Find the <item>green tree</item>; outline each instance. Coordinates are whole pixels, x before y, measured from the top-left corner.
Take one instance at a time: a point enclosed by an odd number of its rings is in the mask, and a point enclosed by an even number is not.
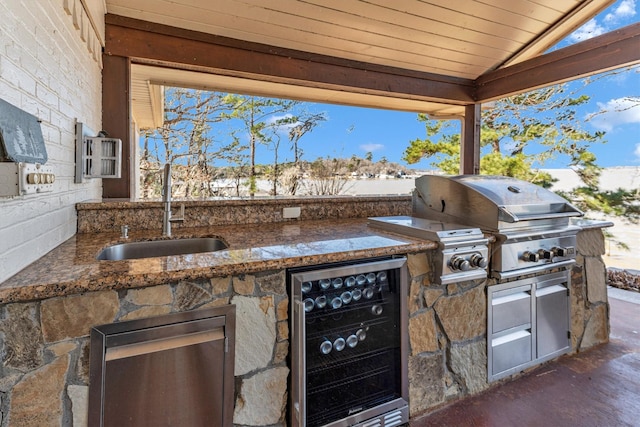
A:
[[[165,101],[164,122],[162,127],[143,131],[143,146],[141,156],[141,184],[143,197],[158,197],[160,190],[161,165],[165,163],[177,163],[174,169],[175,181],[175,191],[182,196],[211,196],[215,194],[210,184],[215,177],[216,171],[212,166],[215,160],[226,158],[234,147],[215,139],[211,131],[213,125],[223,120],[222,113],[230,108],[220,93],[180,88],[167,88],[165,92]]]
[[[286,180],[287,194],[294,195],[298,192],[299,183],[303,176],[303,172],[300,161],[303,153],[302,149],[298,146],[302,137],[313,130],[320,122],[328,120],[325,113],[309,113],[305,112],[295,117],[297,118],[289,129],[288,136],[291,143],[291,148],[294,154],[294,162],[293,166],[294,170]]]
[[[261,144],[268,146],[276,141],[277,133],[284,126],[295,122],[295,118],[289,114],[300,101],[231,94],[227,94],[224,99],[226,103],[232,105],[232,112],[222,114],[227,119],[235,119],[240,121],[249,141],[249,195],[254,196],[257,190],[256,173],[256,145]]]
[[[548,188],[552,183],[550,176],[535,169],[548,161],[561,155],[568,156],[570,161],[579,163],[583,152],[587,152],[592,143],[603,142],[604,132],[590,133],[580,127],[581,121],[576,119],[576,107],[589,102],[589,97],[585,95],[577,96],[567,93],[567,85],[557,85],[496,101],[491,107],[482,110],[480,174],[503,175],[530,181]],[[411,141],[402,159],[410,163],[415,163],[422,158],[435,156],[435,161],[431,165],[449,174],[458,174],[460,159],[460,134],[450,121],[446,122],[431,120],[425,114],[418,114],[418,120],[425,122],[427,138]],[[535,151],[530,149],[534,144],[543,150]]]
[[[621,189],[614,192],[600,191],[598,187],[601,169],[596,163],[596,156],[589,150],[593,143],[605,143],[605,132],[589,132],[580,127],[584,121],[577,118],[576,108],[589,102],[589,96],[569,93],[566,83],[502,99],[482,111],[480,174],[503,175],[529,181],[548,188],[553,184],[552,176],[537,169],[551,159],[563,156],[567,159],[567,165],[577,172],[584,185],[564,195],[585,211],[594,210],[624,216],[632,220],[639,219],[639,191],[626,191]],[[431,165],[447,174],[459,174],[460,154],[460,134],[453,122],[432,120],[424,114],[418,114],[418,120],[425,123],[426,138],[411,140],[402,158],[412,165],[423,158],[433,158]]]

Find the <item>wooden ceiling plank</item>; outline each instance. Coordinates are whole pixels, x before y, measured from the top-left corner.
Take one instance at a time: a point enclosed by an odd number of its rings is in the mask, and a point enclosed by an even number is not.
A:
[[[435,5],[441,7],[464,11],[474,17],[491,21],[501,22],[505,25],[514,26],[522,25],[522,30],[534,34],[538,32],[540,25],[547,25],[551,24],[557,20],[557,12],[544,8],[534,8],[533,5],[525,0],[514,0],[510,1],[500,0],[488,0],[484,1],[472,0],[457,0],[454,4],[449,0],[421,0],[422,2]],[[528,18],[522,21],[522,17]]]
[[[251,41],[259,41],[276,45],[270,38],[277,29],[273,22],[287,21],[285,19],[271,19],[266,28],[258,29],[254,27],[260,21],[252,20],[244,20],[248,14],[253,14],[264,20],[265,13],[256,12],[257,7],[247,7],[239,9],[235,15],[230,7],[237,3],[231,2],[220,4],[216,2],[210,2],[200,7],[194,8],[182,8],[178,11],[169,7],[172,3],[165,0],[138,0],[136,10],[112,0],[110,12],[116,14],[152,21],[151,16],[164,16],[162,23],[176,26],[176,20],[181,19],[187,11],[194,17],[188,21],[191,25],[182,25],[183,27],[239,39]],[[455,31],[450,34],[440,35],[428,28],[429,44],[457,50],[472,50],[467,43],[479,46],[490,46],[501,38],[467,31],[462,33],[468,39],[458,40],[455,38],[460,36],[460,31]],[[407,36],[412,40],[416,40],[425,38],[424,22],[415,18],[418,31]],[[281,39],[287,47],[292,43],[300,43],[298,37],[293,37],[289,34],[285,34]],[[511,52],[514,46],[510,49],[497,49],[496,54],[489,57],[503,57],[506,52]],[[397,26],[391,24],[390,29],[391,34],[397,31]],[[323,47],[325,43],[316,43],[314,47]],[[355,14],[346,14],[345,16],[355,19]],[[326,8],[322,8],[319,12],[330,13]],[[306,3],[300,3],[296,9],[303,7]],[[243,28],[241,32],[236,31],[232,28]],[[298,47],[293,48],[304,50]]]
[[[476,83],[477,87],[476,98],[478,102],[486,102],[530,90],[584,77],[617,68],[640,63],[640,22],[620,29],[576,44],[505,68],[490,72],[477,79]]]
[[[574,2],[573,6],[575,6],[545,31],[541,33],[501,66],[502,67],[508,66],[538,56],[557,44],[578,28],[590,18],[597,15],[617,0],[585,0]]]
[[[150,32],[191,40],[195,40],[222,46],[263,53],[301,60],[335,65],[350,68],[356,68],[390,74],[396,74],[418,78],[426,78],[432,80],[447,82],[456,85],[466,85],[472,80],[448,75],[432,73],[394,66],[389,66],[326,55],[252,42],[225,37],[203,32],[195,31],[148,21],[144,21],[123,16],[107,14],[104,21],[110,25]]]
[[[425,49],[424,56],[418,52],[403,52],[391,47],[387,48],[374,46],[364,43],[358,43],[342,40],[333,39],[325,36],[314,36],[317,41],[324,41],[324,47],[316,49],[320,54],[324,51],[336,54],[342,53],[342,57],[347,58],[351,57],[364,62],[368,62],[422,71],[427,70],[442,74],[449,74],[461,77],[473,78],[497,62],[483,58],[480,64],[478,58],[463,53],[459,55],[451,55],[450,51],[442,52],[435,48]],[[284,38],[273,38],[271,42],[284,44]],[[312,50],[308,44],[300,44],[299,48]],[[302,39],[310,34],[301,33],[297,38]],[[164,21],[176,23],[175,19]],[[163,21],[163,19],[154,19],[154,21]],[[283,34],[283,37],[287,37],[291,34]],[[440,51],[440,56],[433,56]],[[452,59],[446,59],[450,55]],[[189,26],[185,24],[180,26]]]
[[[317,34],[331,34],[336,40],[334,45],[343,47],[345,42],[354,42],[360,44],[359,49],[369,49],[376,47],[390,50],[398,59],[400,54],[411,56],[416,55],[424,57],[424,62],[428,62],[434,59],[440,61],[447,57],[453,63],[457,62],[487,68],[493,66],[498,58],[503,58],[506,52],[478,45],[478,50],[472,51],[468,50],[464,51],[457,50],[450,43],[450,39],[443,37],[431,37],[425,38],[425,33],[420,30],[402,27],[386,22],[374,22],[370,20],[325,9],[306,4],[299,6],[295,11],[301,15],[289,16],[288,25],[298,31],[313,33],[311,37],[317,37]],[[265,22],[272,20],[280,21],[288,17],[277,11],[286,7],[288,0],[271,0],[268,5],[276,10],[269,10],[270,15],[251,17],[257,19],[261,19]],[[347,21],[349,25],[342,24],[341,21]],[[256,4],[264,3],[255,0]],[[328,43],[321,43],[326,47]],[[310,18],[314,16],[323,18]]]
[[[404,52],[397,49],[398,43],[389,43],[389,47],[382,47],[373,45],[366,41],[358,42],[335,38],[319,33],[312,33],[305,31],[292,31],[288,29],[273,27],[254,21],[247,21],[243,18],[229,17],[226,22],[234,21],[234,26],[241,28],[250,28],[254,31],[261,29],[270,37],[256,37],[256,34],[238,33],[237,37],[244,39],[252,39],[257,38],[275,45],[287,45],[302,50],[320,52],[331,52],[346,58],[352,58],[365,62],[370,62],[393,66],[472,78],[494,65],[498,60],[491,60],[477,56],[468,55],[462,51],[459,55],[446,50],[446,55],[434,56],[439,50],[435,48],[424,49],[424,55],[419,52]],[[193,21],[187,19],[181,21],[166,15],[152,14],[148,12],[144,15],[153,22],[168,23],[193,28],[198,26],[190,25]],[[218,28],[209,26],[201,29],[210,33],[225,33]],[[289,42],[293,34],[294,39],[299,41],[293,43]],[[190,12],[197,16],[198,12],[194,10]],[[453,60],[449,60],[448,55],[451,55]],[[319,42],[318,46],[310,44]],[[113,10],[124,12],[117,8]]]
[[[436,36],[444,36],[450,39],[450,43],[455,43],[461,41],[472,44],[478,44],[491,46],[507,51],[511,51],[521,44],[516,40],[510,40],[491,33],[483,33],[470,28],[456,28],[448,23],[431,20],[426,21],[425,18],[368,3],[357,2],[347,2],[340,0],[308,0],[339,10],[358,16],[376,16],[380,20],[394,23],[411,28],[422,29],[429,34]]]
[[[528,40],[535,34],[513,26],[509,26],[499,22],[493,22],[475,17],[470,14],[437,6],[409,0],[398,0],[391,2],[384,0],[369,0],[360,6],[347,9],[350,22],[359,19],[370,22],[369,26],[382,28],[386,25],[390,29],[384,32],[385,35],[392,36],[397,33],[399,28],[406,28],[417,32],[423,35],[427,33],[437,36],[445,36],[445,44],[452,41],[465,43],[486,45],[491,43],[491,39],[485,36],[504,38],[517,41]],[[324,0],[306,0],[310,3],[327,11],[326,6],[340,7],[340,13],[345,8],[341,2],[330,3]],[[405,17],[401,21],[397,20],[398,15]],[[285,2],[291,2],[291,0],[279,0]],[[260,0],[249,0],[255,2]],[[488,25],[492,27],[489,31]]]
[[[471,85],[457,83],[444,77],[440,79],[432,79],[425,73],[423,78],[417,78],[413,76],[354,68],[358,64],[354,62],[354,67],[348,67],[287,57],[218,45],[195,40],[108,24],[105,54],[134,58],[141,58],[189,66],[198,66],[211,72],[244,73],[264,81],[289,81],[312,87],[320,87],[343,88],[343,90],[376,93],[402,97],[413,96],[426,100],[465,104],[472,101]]]
[[[296,8],[296,13],[304,12],[309,16],[322,16],[322,20],[279,12],[275,9],[286,9],[287,3],[276,0],[268,3],[273,10],[259,9],[264,2],[258,2],[254,5],[249,5],[234,15],[232,9],[220,6],[213,7],[217,2],[210,3],[204,10],[200,8],[184,8],[179,12],[183,21],[180,26],[227,36],[244,40],[259,40],[265,43],[290,47],[294,49],[326,53],[335,50],[342,53],[345,58],[360,55],[362,60],[374,61],[375,56],[370,53],[377,46],[388,50],[380,54],[386,57],[390,52],[398,56],[399,47],[406,43],[410,45],[403,50],[406,54],[423,56],[424,60],[420,64],[429,63],[430,58],[442,60],[441,56],[433,56],[432,50],[441,49],[448,55],[455,55],[451,58],[454,62],[471,63],[488,68],[504,58],[509,52],[481,44],[475,44],[475,53],[473,47],[445,36],[431,35],[427,38],[424,31],[407,28],[403,28],[402,39],[398,37],[398,25],[376,22],[364,19],[303,3]],[[153,7],[164,12],[153,14],[153,20],[150,12],[145,13],[145,19],[177,26],[176,16],[162,6],[161,0],[142,0],[145,7]],[[114,12],[128,16],[132,15],[130,10],[114,8]],[[232,27],[248,29],[242,32],[231,32],[227,27]],[[375,27],[386,31],[376,33],[372,32]],[[287,22],[288,28],[277,24],[279,22]],[[349,26],[338,24],[345,20],[349,22]],[[369,56],[364,56],[359,52],[367,52]]]
[[[528,40],[538,32],[540,27],[546,27],[545,23],[535,20],[530,17],[516,14],[496,8],[491,8],[480,3],[475,3],[473,8],[461,7],[460,3],[468,3],[467,1],[458,3],[453,8],[451,2],[403,0],[396,0],[392,2],[385,0],[366,0],[370,3],[405,14],[415,15],[427,20],[435,20],[452,26],[455,33],[472,28],[480,33],[496,35],[505,38],[522,42]],[[493,13],[485,13],[489,9]]]
[[[472,49],[467,40],[456,40],[447,35],[433,34],[423,27],[418,28],[401,25],[383,19],[376,20],[331,9],[318,5],[304,2],[296,6],[296,14],[287,25],[298,30],[307,30],[315,33],[338,34],[343,39],[348,39],[366,44],[376,44],[380,46],[428,55],[430,49],[444,49],[448,55],[457,53],[465,55],[465,61],[473,61],[480,64],[488,60],[493,64],[497,58],[503,57],[506,51],[481,44],[472,38],[471,47],[475,46],[482,49]],[[291,0],[271,0],[268,4],[269,12],[275,12],[286,9]],[[245,0],[245,2],[256,5],[265,3],[260,0]],[[262,16],[254,17],[267,23],[271,20]],[[275,19],[280,20],[285,16],[275,14]],[[400,43],[406,43],[408,47],[404,49]],[[316,28],[314,24],[321,25]],[[455,34],[456,30],[450,33]]]
[[[565,0],[561,1],[557,0],[528,0],[528,2],[533,4],[536,8],[539,6],[543,6],[547,8],[558,10],[564,13],[576,7],[581,3],[584,3],[584,0]]]
[[[574,1],[556,0],[552,0],[557,4],[552,7],[548,5],[537,4],[530,0],[490,0],[486,1],[480,0],[473,0],[474,3],[489,3],[495,8],[507,11],[511,11],[519,15],[528,16],[535,20],[543,22],[547,25],[550,25],[557,21],[560,17],[575,6]]]

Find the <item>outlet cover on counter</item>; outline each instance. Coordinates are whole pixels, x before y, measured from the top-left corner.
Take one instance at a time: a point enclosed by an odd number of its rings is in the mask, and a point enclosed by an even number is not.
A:
[[[283,208],[283,218],[286,219],[299,218],[301,213],[301,208],[299,207],[287,207]]]

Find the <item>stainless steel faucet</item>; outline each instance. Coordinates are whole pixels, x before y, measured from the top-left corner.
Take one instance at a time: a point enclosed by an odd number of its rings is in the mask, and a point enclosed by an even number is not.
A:
[[[171,222],[183,222],[184,220],[185,204],[180,205],[181,209],[179,217],[173,217],[171,211],[171,191],[172,187],[171,182],[171,163],[165,163],[164,168],[162,194],[162,200],[164,209],[163,216],[163,236],[171,236]]]

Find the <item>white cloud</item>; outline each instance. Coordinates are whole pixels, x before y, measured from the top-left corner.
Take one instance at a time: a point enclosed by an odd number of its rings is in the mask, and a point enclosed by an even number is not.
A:
[[[378,151],[384,148],[383,144],[370,143],[368,144],[364,144],[360,145],[360,149],[361,149],[366,152],[371,152]]]
[[[586,120],[590,122],[595,128],[609,132],[619,125],[634,123],[640,123],[640,104],[628,98],[613,99],[605,103],[597,102],[599,110],[586,116]]]
[[[604,34],[606,30],[603,26],[599,25],[595,19],[591,19],[581,27],[571,34],[569,37],[573,42],[577,42],[582,41]]]
[[[635,146],[634,154],[636,158],[637,159],[635,160],[640,162],[640,143],[637,143]]]
[[[570,44],[583,41],[604,34],[613,30],[632,23],[636,14],[636,0],[619,0],[611,7],[611,11],[603,15],[599,15],[589,21],[568,36],[566,41]]]
[[[635,16],[636,12],[635,8],[636,6],[636,0],[623,0],[612,12],[607,14],[604,18],[604,22],[608,24],[613,24],[625,19]]]

